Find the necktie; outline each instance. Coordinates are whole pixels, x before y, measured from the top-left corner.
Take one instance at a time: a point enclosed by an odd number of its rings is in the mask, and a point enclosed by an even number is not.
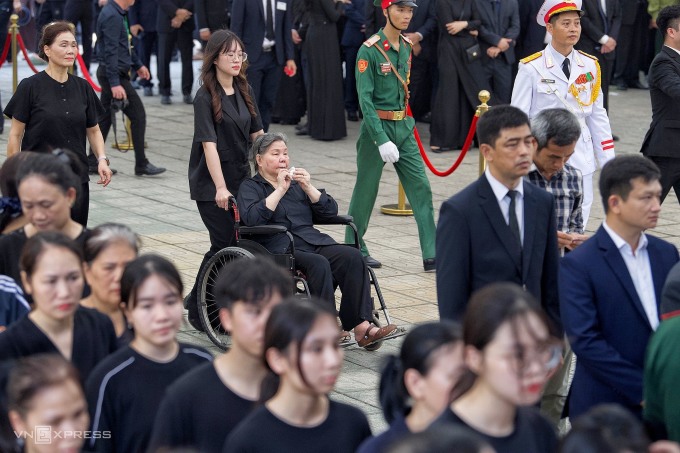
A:
[[[510,199],[509,214],[509,225],[510,229],[515,237],[521,249],[522,247],[521,235],[520,232],[519,225],[516,213],[516,197],[518,194],[518,192],[514,190],[509,190],[507,195]]]
[[[272,4],[272,0],[267,0],[266,5],[267,5],[265,14],[266,22],[266,33],[265,37],[269,40],[274,40],[274,28],[273,23]]]
[[[567,58],[566,57],[562,64],[562,69],[567,79],[571,78],[570,77],[570,60]]]

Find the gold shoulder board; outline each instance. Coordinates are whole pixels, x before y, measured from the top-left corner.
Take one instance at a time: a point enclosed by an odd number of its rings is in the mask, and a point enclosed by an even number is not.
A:
[[[372,36],[362,44],[366,45],[364,46],[370,47],[380,40],[380,36],[377,34],[376,34]]]
[[[540,51],[535,53],[520,60],[521,63],[525,64],[530,62],[542,56],[542,51]]]
[[[598,61],[598,59],[597,57],[584,52],[580,50],[578,50],[579,53],[583,55],[596,61]]]
[[[413,44],[411,40],[405,36],[400,34],[401,38],[410,45],[413,46]]]

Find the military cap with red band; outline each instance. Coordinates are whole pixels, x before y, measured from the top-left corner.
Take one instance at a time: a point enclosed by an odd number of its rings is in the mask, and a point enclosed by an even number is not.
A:
[[[583,11],[581,10],[582,0],[546,0],[538,11],[537,18],[538,25],[546,26],[552,16],[565,12],[572,11],[579,13],[579,15],[583,15]]]
[[[374,6],[379,6],[383,9],[387,9],[389,6],[396,5],[407,6],[417,8],[416,0],[373,0]]]

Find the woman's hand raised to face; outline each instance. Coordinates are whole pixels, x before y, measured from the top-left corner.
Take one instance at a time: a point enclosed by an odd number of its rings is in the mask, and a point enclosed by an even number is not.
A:
[[[289,170],[286,168],[280,168],[278,172],[277,179],[277,189],[282,189],[284,193],[289,189],[292,179]]]
[[[311,177],[309,173],[305,169],[301,168],[295,168],[291,178],[298,183],[305,192],[309,189],[313,187],[311,184]]]

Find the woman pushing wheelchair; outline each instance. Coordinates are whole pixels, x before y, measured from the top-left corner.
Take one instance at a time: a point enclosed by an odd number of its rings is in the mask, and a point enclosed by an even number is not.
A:
[[[338,215],[338,205],[332,197],[312,184],[310,174],[303,168],[290,167],[286,136],[280,133],[267,133],[258,137],[253,144],[253,159],[257,174],[241,184],[237,199],[242,223],[247,226],[280,225],[285,226],[293,236],[296,266],[305,276],[312,295],[335,306],[334,281],[338,284],[342,293],[339,315],[343,330],[348,331],[353,329],[358,345],[362,347],[370,345],[394,332],[397,327],[392,324],[380,327],[372,323],[373,304],[371,299],[369,274],[360,251],[354,247],[340,244],[314,227],[313,223],[333,218]],[[267,237],[257,237],[258,241],[271,253],[286,253],[290,242],[284,234],[278,234]]]

